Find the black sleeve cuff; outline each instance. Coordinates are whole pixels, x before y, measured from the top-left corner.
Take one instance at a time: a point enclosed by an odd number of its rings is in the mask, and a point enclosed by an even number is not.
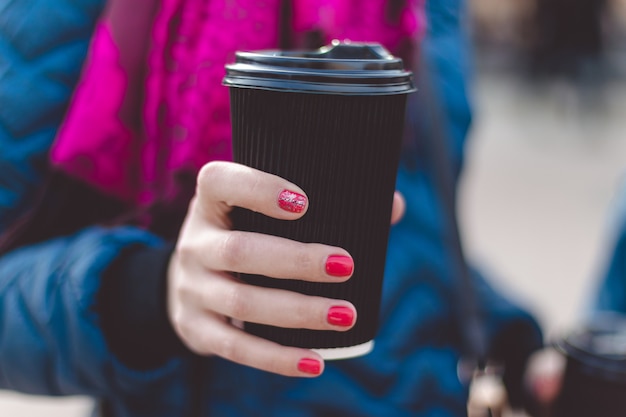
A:
[[[131,247],[123,251],[104,273],[96,307],[101,319],[101,325],[108,346],[121,362],[132,369],[145,370],[159,367],[172,357],[189,353],[176,334],[171,325],[167,313],[167,271],[169,260],[174,248],[173,244],[158,248],[139,246]]]

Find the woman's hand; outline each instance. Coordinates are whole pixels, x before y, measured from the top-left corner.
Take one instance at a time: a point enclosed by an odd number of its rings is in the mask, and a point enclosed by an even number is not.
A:
[[[319,355],[309,350],[284,346],[246,333],[236,324],[245,321],[281,327],[344,331],[350,329],[355,323],[357,316],[354,306],[346,301],[304,295],[284,290],[263,288],[246,284],[234,277],[232,273],[251,273],[264,275],[278,279],[299,279],[307,281],[339,283],[349,279],[353,270],[353,260],[344,249],[318,244],[307,244],[267,235],[231,230],[229,214],[235,206],[249,209],[278,219],[295,220],[303,216],[308,208],[308,200],[303,190],[282,178],[234,163],[213,162],[206,165],[199,174],[197,188],[169,266],[168,277],[168,314],[178,335],[191,350],[202,355],[216,355],[241,364],[286,376],[317,376],[323,372],[324,363]]]
[[[234,163],[213,162],[206,165],[199,174],[196,195],[192,201],[175,250],[170,262],[168,274],[168,313],[174,328],[184,343],[194,352],[204,355],[216,355],[235,362],[274,373],[290,376],[316,376],[323,373],[323,359],[313,351],[285,346],[248,334],[241,329],[240,323],[246,321],[287,328],[345,331],[353,327],[357,317],[355,307],[349,302],[305,295],[283,290],[263,288],[242,283],[231,273],[255,273],[279,279],[299,279],[307,281],[339,283],[349,279],[354,269],[352,258],[344,249],[320,244],[307,244],[267,235],[232,230],[229,214],[234,207],[243,207],[281,220],[296,220],[304,215],[308,207],[308,200],[303,190],[282,178]],[[404,212],[405,204],[401,194],[395,193],[391,223],[398,222]]]

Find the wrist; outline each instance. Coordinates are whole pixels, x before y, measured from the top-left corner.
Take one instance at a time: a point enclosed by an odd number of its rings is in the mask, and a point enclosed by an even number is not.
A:
[[[167,284],[168,268],[173,264],[170,260],[175,245],[164,245],[159,247],[133,246],[125,249],[104,273],[98,298],[97,310],[100,315],[102,329],[107,343],[113,354],[128,367],[135,369],[148,369],[160,366],[173,357],[187,353],[186,349],[174,331],[168,317],[167,306]]]

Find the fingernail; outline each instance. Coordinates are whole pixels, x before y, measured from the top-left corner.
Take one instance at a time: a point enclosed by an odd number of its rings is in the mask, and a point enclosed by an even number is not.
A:
[[[299,361],[298,366],[298,370],[305,373],[315,375],[319,375],[321,371],[321,364],[319,360],[310,358],[304,358]]]
[[[299,213],[303,212],[306,206],[307,201],[306,197],[298,193],[293,192],[288,190],[283,190],[279,195],[278,199],[278,203],[281,209],[291,212],[295,213]]]
[[[327,274],[333,276],[339,277],[343,277],[351,275],[353,271],[354,267],[353,261],[351,257],[340,255],[332,255],[327,258],[325,268]]]
[[[333,306],[328,310],[327,320],[329,324],[339,326],[345,327],[353,325],[355,313],[351,308],[342,306]]]

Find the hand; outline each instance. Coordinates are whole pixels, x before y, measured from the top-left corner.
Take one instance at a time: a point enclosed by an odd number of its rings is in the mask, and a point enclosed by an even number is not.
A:
[[[324,362],[318,354],[310,350],[284,346],[246,333],[236,324],[246,321],[286,328],[299,328],[342,331],[351,329],[358,318],[354,306],[346,301],[304,295],[289,291],[251,286],[239,280],[230,273],[255,273],[279,279],[297,279],[319,282],[343,282],[350,278],[354,265],[349,254],[340,248],[319,244],[307,244],[273,236],[231,230],[229,214],[234,207],[243,207],[281,220],[296,220],[304,215],[308,207],[307,195],[299,187],[279,177],[233,163],[213,162],[206,165],[199,174],[196,195],[192,201],[175,250],[170,261],[168,276],[168,313],[174,328],[181,339],[192,351],[204,355],[216,355],[240,364],[287,376],[317,376],[323,372]],[[396,192],[392,221],[398,221],[404,210],[403,198]]]
[[[562,386],[566,363],[564,356],[553,348],[548,347],[534,353],[529,359],[525,374],[525,383],[534,409],[532,415],[535,416],[546,416],[551,415],[551,411],[559,397]]]
[[[397,224],[402,218],[405,212],[406,207],[406,203],[403,196],[400,192],[396,191],[394,194],[391,219],[391,224]]]

